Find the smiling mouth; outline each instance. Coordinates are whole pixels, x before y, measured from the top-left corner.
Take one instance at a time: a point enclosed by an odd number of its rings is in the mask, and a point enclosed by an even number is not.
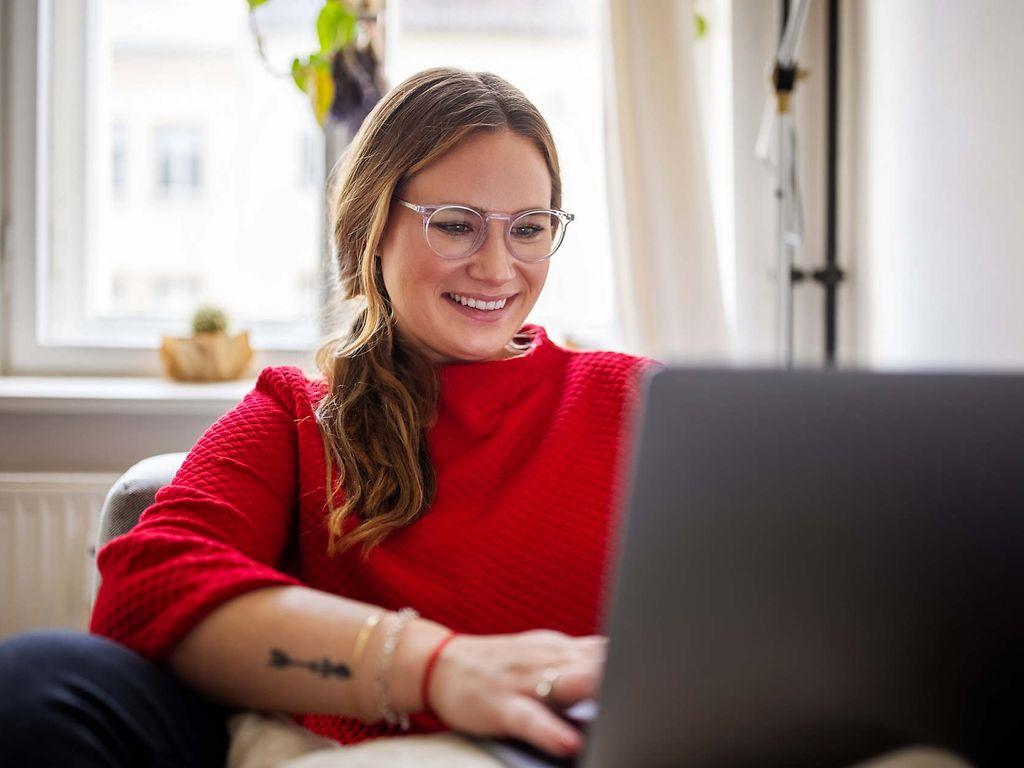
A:
[[[455,293],[445,293],[444,296],[452,303],[469,309],[473,309],[483,313],[498,311],[505,308],[509,303],[515,299],[518,294],[514,294],[499,300],[485,302],[483,301],[465,297]]]

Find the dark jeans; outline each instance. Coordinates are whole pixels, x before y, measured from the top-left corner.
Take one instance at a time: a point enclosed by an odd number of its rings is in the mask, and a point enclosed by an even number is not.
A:
[[[195,766],[224,768],[228,744],[226,718],[230,711],[209,701],[182,684],[175,676],[121,645],[101,637],[65,630],[30,632],[0,641],[0,763],[6,765],[45,766]]]

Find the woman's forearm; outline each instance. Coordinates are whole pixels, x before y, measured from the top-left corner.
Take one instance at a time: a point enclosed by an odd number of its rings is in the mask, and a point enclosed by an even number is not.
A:
[[[388,621],[382,621],[372,630],[358,660],[353,659],[357,637],[371,615],[381,610],[374,606],[300,586],[277,586],[249,592],[225,603],[196,625],[180,642],[169,658],[171,668],[183,681],[210,698],[233,707],[271,711],[330,713],[373,719],[379,717],[374,682]],[[424,666],[431,649],[448,633],[444,626],[418,619],[402,630],[387,685],[392,706],[400,712],[421,711],[420,685]]]

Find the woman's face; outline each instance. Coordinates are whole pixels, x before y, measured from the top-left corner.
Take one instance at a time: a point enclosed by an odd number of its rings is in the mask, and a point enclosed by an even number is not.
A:
[[[523,324],[544,286],[549,262],[524,263],[511,256],[505,238],[506,220],[490,220],[484,242],[472,257],[456,261],[443,260],[425,242],[422,215],[393,202],[381,246],[381,262],[384,283],[394,310],[399,333],[422,349],[436,363],[491,360],[507,356],[505,346]],[[457,204],[489,212],[508,213],[551,206],[551,179],[542,153],[528,140],[509,131],[474,134],[410,178],[399,191],[400,198],[417,205]],[[489,311],[472,309],[455,302],[450,294],[487,301],[507,300],[503,309]]]

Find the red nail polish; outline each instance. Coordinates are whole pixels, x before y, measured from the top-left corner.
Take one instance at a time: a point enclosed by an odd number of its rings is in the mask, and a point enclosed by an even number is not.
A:
[[[560,743],[565,750],[575,753],[580,748],[579,740],[577,736],[569,734],[564,734],[558,738]]]

